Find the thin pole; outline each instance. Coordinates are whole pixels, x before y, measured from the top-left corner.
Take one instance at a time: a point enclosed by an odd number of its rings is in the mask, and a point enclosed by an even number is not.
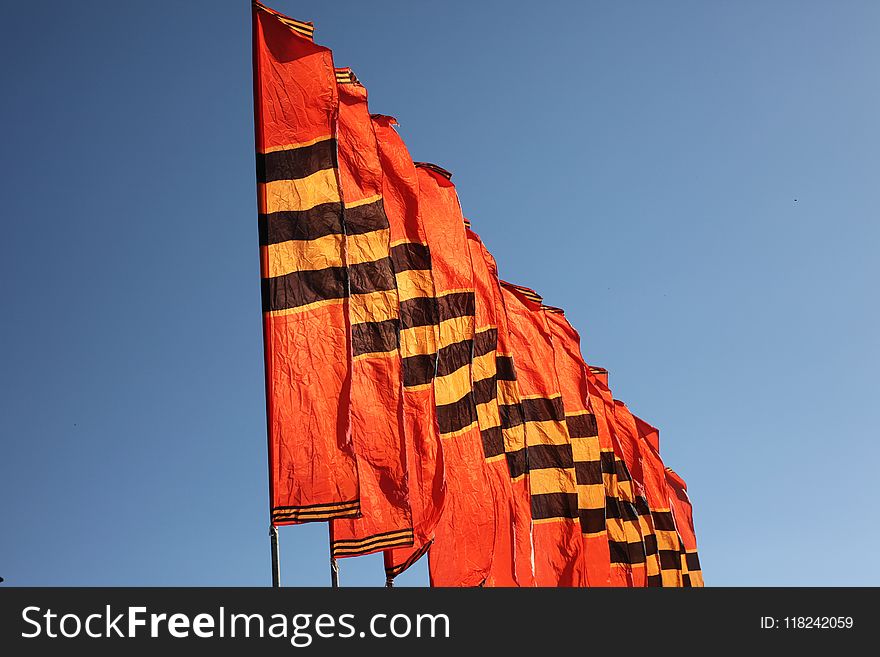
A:
[[[339,588],[339,570],[337,560],[331,556],[330,560],[330,564],[331,584],[332,588]]]
[[[272,588],[280,588],[280,571],[279,548],[278,530],[274,525],[270,525],[270,532],[269,530],[271,549],[272,571]]]

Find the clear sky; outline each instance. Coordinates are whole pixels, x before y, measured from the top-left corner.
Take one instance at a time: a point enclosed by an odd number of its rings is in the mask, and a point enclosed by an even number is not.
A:
[[[464,210],[497,259],[503,278],[534,288],[566,311],[582,335],[588,361],[609,368],[614,394],[661,430],[662,455],[689,483],[707,585],[878,585],[877,420],[880,127],[880,4],[868,1],[810,2],[332,2],[273,0],[272,7],[317,25],[316,40],[334,49],[337,66],[351,66],[371,92],[371,111],[396,115],[413,156],[452,170]],[[2,238],[0,242],[0,574],[8,585],[263,585],[269,582],[266,451],[254,173],[249,1],[51,2],[4,2],[0,14]],[[328,584],[326,525],[281,528],[283,582],[292,585]],[[342,584],[382,585],[380,556],[342,561]],[[424,563],[399,583],[426,584]]]

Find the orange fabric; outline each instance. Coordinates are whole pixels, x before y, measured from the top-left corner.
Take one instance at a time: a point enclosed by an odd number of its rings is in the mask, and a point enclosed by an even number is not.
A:
[[[601,451],[603,476],[606,492],[606,528],[608,536],[611,565],[611,585],[617,587],[644,587],[647,583],[645,563],[645,548],[634,502],[635,498],[630,473],[621,457],[621,451],[617,441],[613,398],[607,384],[607,372],[601,368],[588,367],[587,377],[590,407],[596,418]]]
[[[687,491],[687,487],[683,479],[670,468],[665,468],[666,480],[671,494],[670,499],[678,531],[682,541],[685,553],[682,557],[682,568],[686,572],[683,576],[685,586],[704,587],[702,572],[697,553],[697,543],[695,534],[691,503]]]
[[[429,248],[419,212],[419,192],[417,172],[404,143],[395,129],[396,122],[392,117],[373,115],[372,120],[383,171],[383,200],[390,227],[392,250],[392,261],[399,290],[408,290],[408,297],[401,302],[400,348],[403,355],[403,398],[409,497],[414,533],[413,547],[385,551],[386,576],[391,579],[405,570],[426,552],[434,537],[434,531],[445,504],[446,492],[443,455],[436,412],[433,384],[439,334],[435,293]],[[424,314],[403,311],[408,308],[426,308]]]
[[[587,379],[587,368],[581,355],[580,336],[567,320],[562,310],[555,308],[545,308],[546,319],[553,340],[555,364],[562,392],[567,424],[571,438],[577,483],[578,507],[585,548],[584,564],[587,586],[609,586],[611,582],[611,565],[607,530],[605,524],[606,495],[601,465],[601,450],[596,419],[590,408]]]
[[[662,586],[658,549],[658,541],[653,519],[647,499],[646,480],[646,466],[640,452],[638,430],[635,419],[623,401],[614,400],[614,406],[616,433],[624,462],[631,473],[634,487],[635,504],[645,549],[647,586]]]
[[[482,584],[490,573],[495,542],[495,510],[488,470],[484,458],[472,388],[472,351],[475,334],[474,313],[474,289],[464,224],[455,188],[446,172],[432,165],[418,164],[419,209],[430,249],[440,323],[437,374],[433,382],[447,478],[447,492],[445,508],[435,529],[435,539],[429,551],[429,568],[432,586],[477,586]]]
[[[348,69],[337,69],[339,99],[337,136],[339,169],[347,233],[346,258],[349,265],[351,292],[349,307],[352,341],[351,428],[358,470],[361,516],[353,519],[338,519],[331,522],[331,554],[335,557],[356,556],[414,544],[407,487],[401,354],[398,345],[399,323],[399,301],[390,258],[391,242],[389,226],[382,200],[383,183],[382,170],[367,102],[367,92]]]
[[[467,234],[475,291],[475,314],[476,332],[473,354],[473,384],[479,426],[495,504],[495,541],[493,562],[484,586],[507,587],[517,586],[514,544],[515,546],[514,496],[505,451],[497,384],[498,318],[496,300],[498,281],[494,271],[489,269],[486,257],[488,253],[478,235],[468,228]]]
[[[253,13],[255,114],[261,247],[271,508],[274,525],[355,516],[359,511],[358,478],[349,430],[349,338],[347,324],[347,273],[342,261],[343,228],[337,173],[330,154],[337,100],[331,52],[291,28],[278,14],[255,3]],[[318,251],[329,266],[302,267]]]
[[[514,357],[525,425],[526,461],[530,491],[535,582],[537,586],[583,586],[585,582],[583,566],[583,544],[578,517],[577,490],[571,443],[566,424],[564,407],[554,363],[553,345],[539,297],[532,291],[502,281],[502,296],[507,313],[509,334]]]

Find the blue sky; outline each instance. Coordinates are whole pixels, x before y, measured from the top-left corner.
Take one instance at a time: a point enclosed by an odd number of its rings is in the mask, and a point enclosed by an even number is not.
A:
[[[274,2],[275,9],[317,23],[317,37],[370,88],[372,111],[395,115],[415,159],[436,162],[454,173],[464,211],[495,255],[504,278],[538,289],[549,303],[564,307],[582,335],[588,361],[609,368],[614,394],[661,430],[662,455],[689,482],[706,582],[711,585],[880,585],[874,486],[878,449],[878,237],[880,5],[872,2],[518,2]],[[269,583],[265,436],[253,150],[249,2],[47,2],[3,4],[0,14],[3,238],[0,242],[0,519],[0,573],[8,585],[263,585]],[[328,584],[326,525],[281,529],[283,581],[291,586]],[[380,557],[342,561],[342,584],[381,585]],[[399,583],[426,584],[424,563]]]

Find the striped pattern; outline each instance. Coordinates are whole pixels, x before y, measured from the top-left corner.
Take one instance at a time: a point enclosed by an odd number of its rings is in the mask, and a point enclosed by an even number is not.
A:
[[[451,180],[452,176],[452,173],[435,164],[424,162],[415,162],[414,165],[419,168],[427,169],[439,174],[448,180]]]
[[[331,520],[335,518],[356,517],[360,512],[360,500],[353,500],[348,502],[328,504],[322,504],[295,506],[274,507],[271,511],[272,524],[282,524]]]
[[[353,69],[347,68],[335,68],[336,83],[340,84],[352,84],[362,86],[359,80],[352,70]]]
[[[350,279],[344,260],[345,225],[339,184],[335,140],[329,137],[306,144],[278,149],[257,155],[258,184],[260,196],[259,233],[264,266],[262,285],[263,311],[272,315],[296,313],[320,305],[340,302],[347,297],[350,284],[365,292],[389,289],[389,280],[373,263],[357,263],[352,267]],[[369,231],[355,229],[352,240],[370,242],[360,234]]]
[[[259,10],[270,14],[276,18],[277,20],[293,30],[297,34],[306,38],[312,41],[314,34],[314,23],[297,20],[283,15],[269,8],[258,2],[253,2],[254,6]]]
[[[413,541],[413,533],[411,528],[402,530],[377,534],[361,539],[334,539],[331,544],[331,555],[335,558],[358,556],[390,548],[412,545]]]

